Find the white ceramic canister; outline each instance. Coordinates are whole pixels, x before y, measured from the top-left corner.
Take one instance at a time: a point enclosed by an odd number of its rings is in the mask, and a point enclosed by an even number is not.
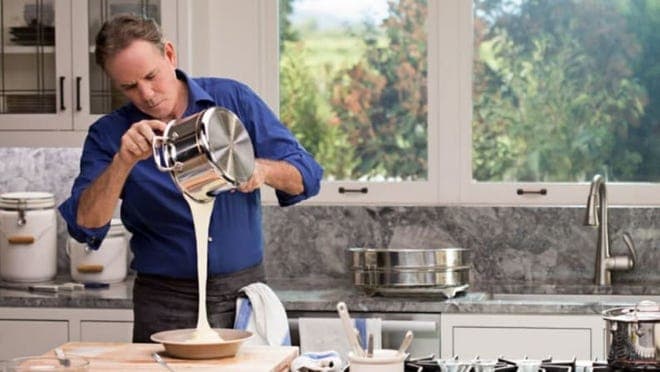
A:
[[[81,243],[70,237],[67,243],[67,253],[70,259],[70,274],[73,280],[82,283],[114,283],[123,281],[126,277],[127,273],[128,247],[128,239],[126,231],[120,219],[111,219],[110,228],[105,238],[97,250],[93,250],[88,247],[86,243]]]
[[[57,270],[57,225],[54,194],[44,192],[13,192],[0,194],[0,275],[3,280],[17,282],[39,282],[51,280],[55,277]]]

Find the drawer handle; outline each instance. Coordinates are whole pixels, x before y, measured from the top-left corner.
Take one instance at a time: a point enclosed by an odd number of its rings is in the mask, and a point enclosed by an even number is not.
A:
[[[61,111],[65,111],[66,109],[64,102],[64,85],[65,77],[60,75],[59,80],[60,100],[60,109]]]
[[[9,237],[8,236],[8,240],[9,244],[20,245],[27,245],[32,244],[35,242],[35,238],[33,236],[29,236],[18,235]]]
[[[547,195],[548,193],[547,189],[543,188],[538,190],[528,190],[520,189],[520,188],[516,190],[517,195],[532,194]]]
[[[337,191],[341,194],[350,193],[358,193],[367,194],[368,192],[368,188],[366,187],[364,187],[356,189],[352,189],[343,187],[339,187]]]
[[[81,88],[81,83],[82,77],[76,77],[76,110],[78,111],[82,111],[81,102],[80,92]]]
[[[95,264],[88,264],[84,265],[81,265],[77,266],[77,271],[80,273],[100,273],[103,271],[104,267],[103,265]]]

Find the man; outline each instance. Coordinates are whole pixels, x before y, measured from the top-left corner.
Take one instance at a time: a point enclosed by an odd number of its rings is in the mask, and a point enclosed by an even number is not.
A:
[[[209,320],[213,328],[231,328],[238,289],[248,284],[264,280],[260,197],[259,188],[265,184],[275,188],[280,206],[292,205],[318,193],[323,170],[253,91],[243,84],[229,79],[207,78],[191,78],[177,68],[177,58],[173,44],[165,40],[156,22],[129,15],[120,15],[106,22],[96,37],[96,61],[130,102],[100,119],[91,126],[85,142],[81,159],[81,170],[73,185],[71,196],[59,208],[72,237],[96,249],[105,236],[117,202],[122,198],[121,217],[126,228],[132,233],[131,246],[134,256],[131,267],[138,272],[134,285],[134,342],[148,342],[152,333],[170,329],[194,328],[197,320],[197,276],[195,235],[190,210],[170,175],[159,171],[153,161],[151,142],[154,134],[162,132],[170,120],[185,117],[210,107],[222,106],[237,114],[251,137],[256,158],[253,176],[234,192],[222,192],[216,198],[209,231],[207,301]]]

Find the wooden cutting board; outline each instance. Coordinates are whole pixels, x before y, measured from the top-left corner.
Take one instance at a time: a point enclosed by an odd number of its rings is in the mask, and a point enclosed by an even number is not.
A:
[[[114,343],[81,342],[71,342],[60,346],[67,354],[83,356],[90,361],[89,371],[155,371],[162,372],[166,369],[154,361],[152,357],[152,352],[159,352],[163,360],[176,371],[226,371],[230,372],[263,371],[288,371],[291,363],[298,355],[298,347],[284,346],[267,346],[243,345],[236,356],[229,358],[224,358],[204,360],[187,360],[168,357],[162,345],[158,344]],[[53,352],[47,353],[52,356]]]

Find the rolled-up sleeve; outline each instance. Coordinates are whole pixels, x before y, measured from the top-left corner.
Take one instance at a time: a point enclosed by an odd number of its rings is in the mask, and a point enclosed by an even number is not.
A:
[[[304,189],[303,193],[296,195],[292,195],[276,189],[279,206],[287,206],[295,204],[318,194],[323,174],[323,169],[314,158],[297,140],[291,131],[283,124],[263,101],[248,87],[243,85],[240,93],[242,113],[248,131],[252,139],[256,157],[285,161],[295,167],[301,173]]]
[[[80,163],[80,172],[74,182],[70,197],[61,204],[58,209],[67,226],[69,234],[76,240],[82,243],[86,243],[91,249],[97,249],[105,237],[108,231],[110,226],[109,222],[104,226],[96,228],[86,228],[77,224],[77,212],[80,198],[82,194],[99,175],[105,170],[112,160],[113,155],[102,148],[103,139],[102,135],[96,126],[92,126],[86,139],[84,145]]]

